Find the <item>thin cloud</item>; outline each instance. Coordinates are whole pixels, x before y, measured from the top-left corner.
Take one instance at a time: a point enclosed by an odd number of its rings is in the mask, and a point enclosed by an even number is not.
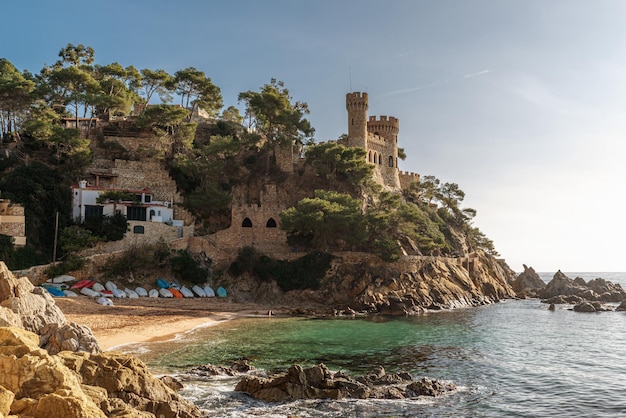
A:
[[[484,70],[474,73],[465,74],[463,78],[466,79],[480,76],[486,74],[490,73],[490,70]]]
[[[386,97],[400,94],[404,94],[430,88],[438,87],[450,84],[464,80],[472,78],[477,77],[490,73],[490,70],[483,70],[478,72],[466,74],[460,78],[454,79],[445,80],[438,82],[434,82],[415,87],[391,91],[380,95],[380,97]]]

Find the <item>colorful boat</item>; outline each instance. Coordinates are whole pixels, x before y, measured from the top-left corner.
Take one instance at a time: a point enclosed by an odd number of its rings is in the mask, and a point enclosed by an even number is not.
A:
[[[57,297],[64,297],[66,296],[62,290],[56,287],[52,286],[48,287],[45,287],[45,288],[52,296]]]
[[[180,290],[174,288],[170,288],[166,290],[168,290],[170,291],[174,298],[183,298],[183,294],[180,291]]]
[[[217,290],[217,296],[220,297],[227,297],[227,292],[225,288],[221,287],[220,286]]]
[[[159,288],[163,289],[167,289],[171,287],[169,283],[165,280],[161,278],[159,278],[158,280],[157,278],[156,284]]]
[[[70,286],[70,289],[81,289],[86,287],[89,288],[96,282],[89,279],[83,279]]]

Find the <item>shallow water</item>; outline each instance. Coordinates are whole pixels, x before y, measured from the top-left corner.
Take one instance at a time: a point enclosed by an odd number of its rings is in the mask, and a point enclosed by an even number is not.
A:
[[[157,372],[177,373],[204,363],[227,364],[236,359],[247,358],[255,367],[270,370],[286,368],[292,364],[312,365],[323,361],[331,370],[343,370],[361,374],[380,364],[389,372],[407,370],[416,378],[423,376],[451,381],[459,387],[458,391],[440,398],[405,401],[301,401],[269,406],[232,391],[238,378],[188,382],[184,395],[192,399],[211,416],[343,416],[486,416],[626,416],[626,312],[608,312],[593,314],[574,313],[561,306],[553,313],[537,300],[519,301],[511,300],[489,306],[428,314],[406,318],[319,319],[293,318],[242,319],[219,326],[197,330],[176,341],[126,347],[126,351],[135,353]],[[584,278],[600,277],[619,282],[626,274],[611,278],[605,273]]]

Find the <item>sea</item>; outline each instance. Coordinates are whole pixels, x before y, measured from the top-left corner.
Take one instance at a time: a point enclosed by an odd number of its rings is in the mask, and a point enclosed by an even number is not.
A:
[[[218,326],[199,328],[166,342],[127,345],[120,349],[143,359],[154,373],[176,375],[185,382],[182,395],[195,403],[207,417],[581,417],[626,417],[626,312],[577,313],[562,304],[553,311],[536,299],[508,300],[486,306],[428,313],[412,317],[316,318],[250,318],[228,321]],[[261,402],[233,390],[240,377],[197,378],[185,373],[192,367],[205,364],[228,365],[233,361],[246,358],[257,369],[272,371],[285,370],[294,363],[307,367],[324,362],[333,371],[341,370],[354,375],[364,374],[380,364],[389,373],[407,370],[415,379],[426,377],[454,383],[458,390],[439,397],[408,400],[304,400],[275,404]],[[570,278],[581,277],[588,280],[600,277],[626,287],[626,273],[575,273],[564,273]],[[543,280],[548,283],[555,273],[539,273]]]

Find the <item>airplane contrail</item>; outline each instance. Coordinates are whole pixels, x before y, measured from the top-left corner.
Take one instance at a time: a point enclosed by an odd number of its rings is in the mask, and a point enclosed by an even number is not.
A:
[[[466,74],[460,78],[455,79],[451,79],[438,82],[434,82],[411,88],[396,90],[382,94],[379,96],[384,97],[395,95],[408,93],[425,89],[435,87],[437,87],[468,79],[484,75],[490,73],[490,70],[484,70],[474,73],[470,73]]]

